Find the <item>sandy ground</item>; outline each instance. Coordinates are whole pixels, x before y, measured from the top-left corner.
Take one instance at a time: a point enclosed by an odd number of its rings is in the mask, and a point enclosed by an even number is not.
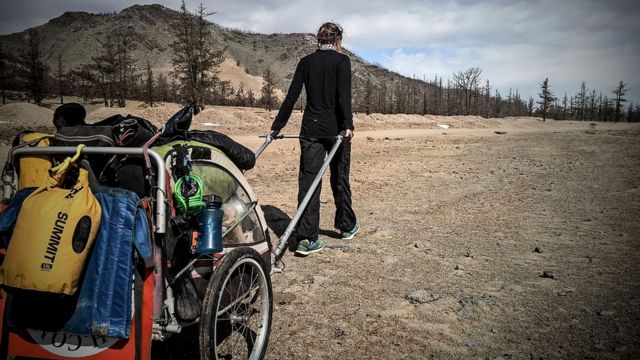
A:
[[[533,118],[483,119],[471,117],[369,116],[357,115],[351,170],[353,202],[363,229],[353,241],[341,241],[333,228],[333,201],[326,177],[323,185],[321,213],[322,237],[328,248],[307,258],[285,255],[286,271],[273,278],[274,314],[267,359],[399,359],[640,359],[640,222],[640,126],[636,124],[601,124],[590,130],[587,123],[543,122]],[[276,140],[247,175],[277,232],[287,223],[286,219],[277,221],[277,213],[294,214],[297,188],[298,146],[295,140]],[[212,129],[227,132],[251,148],[257,148],[261,140],[254,135],[267,131],[273,115],[258,109],[208,108]],[[420,301],[410,301],[406,296],[420,290]],[[287,129],[297,133],[296,116]],[[196,126],[203,127],[204,117],[196,119]],[[454,127],[446,130],[436,126],[445,123]]]
[[[364,229],[354,240],[346,242],[333,238],[333,204],[326,182],[323,190],[322,225],[329,248],[323,254],[303,259],[286,256],[287,271],[273,281],[276,305],[269,359],[300,358],[306,356],[317,359],[370,358],[457,359],[480,358],[546,359],[597,358],[628,359],[640,357],[639,264],[640,156],[639,130],[553,131],[543,124],[537,130],[511,131],[501,136],[485,130],[466,130],[442,132],[405,130],[364,132],[354,142],[352,181],[355,208]],[[265,203],[292,215],[295,203],[297,144],[281,143],[269,150],[249,177]],[[416,290],[425,290],[425,304],[414,304],[405,298]],[[544,271],[553,273],[554,279],[541,277]],[[282,184],[275,190],[272,183]]]

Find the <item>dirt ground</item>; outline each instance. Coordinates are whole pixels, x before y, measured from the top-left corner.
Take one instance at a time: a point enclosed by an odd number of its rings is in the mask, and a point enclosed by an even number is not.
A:
[[[640,133],[637,129],[588,131],[583,129],[552,131],[542,124],[538,130],[499,135],[481,130],[439,132],[399,131],[388,137],[385,130],[359,134],[354,142],[352,181],[355,208],[363,227],[362,234],[348,242],[333,238],[333,203],[327,183],[323,190],[322,225],[329,248],[323,254],[306,258],[286,257],[287,270],[274,281],[276,307],[268,357],[272,359],[310,358],[321,359],[369,358],[458,359],[476,358],[551,359],[631,359],[640,357],[640,261],[639,226],[640,204]],[[250,178],[264,202],[291,214],[294,210],[297,149],[295,144],[280,144],[267,152]],[[405,297],[416,290],[424,290],[425,304],[413,304]],[[554,279],[542,277],[544,271],[550,272]],[[274,183],[281,184],[275,192]]]
[[[640,359],[640,172],[640,127],[636,124],[601,124],[590,130],[588,123],[541,121],[532,118],[488,119],[457,117],[384,116],[356,116],[356,136],[353,142],[351,174],[354,207],[363,229],[354,240],[341,241],[333,228],[333,202],[327,178],[323,185],[321,212],[322,237],[328,248],[307,258],[285,255],[286,270],[273,278],[274,306],[273,323],[267,359]],[[288,221],[273,219],[280,211],[291,217],[295,210],[299,148],[295,140],[274,141],[247,176],[277,231]],[[208,110],[218,126],[210,128],[228,133],[252,149],[262,141],[254,135],[266,132],[273,114],[256,109],[215,108]],[[297,133],[296,120],[285,129]],[[443,129],[436,125],[450,124],[453,128]]]

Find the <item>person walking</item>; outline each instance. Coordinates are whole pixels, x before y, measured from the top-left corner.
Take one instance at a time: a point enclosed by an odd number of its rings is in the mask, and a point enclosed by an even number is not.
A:
[[[301,148],[299,174],[298,207],[302,201],[323,164],[326,156],[333,146],[339,133],[344,131],[344,140],[330,163],[330,181],[336,209],[334,227],[341,231],[341,239],[352,239],[358,232],[360,228],[352,207],[352,196],[349,180],[351,140],[354,135],[354,127],[351,106],[351,66],[349,57],[341,53],[343,30],[338,24],[327,22],[320,27],[317,34],[318,50],[300,59],[287,94],[271,127],[270,137],[275,138],[286,124],[304,85],[307,99],[300,132],[300,144]],[[297,226],[297,237],[298,243],[296,254],[303,256],[320,251],[325,245],[319,238],[320,201],[321,183],[313,195]]]

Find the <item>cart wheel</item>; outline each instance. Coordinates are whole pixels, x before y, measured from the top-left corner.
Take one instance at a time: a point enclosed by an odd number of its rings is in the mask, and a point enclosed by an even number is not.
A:
[[[272,319],[272,287],[270,278],[265,270],[266,266],[263,259],[253,248],[243,247],[231,251],[223,257],[221,266],[216,269],[208,284],[203,301],[200,324],[200,351],[202,360],[223,359],[262,359],[266,352]]]

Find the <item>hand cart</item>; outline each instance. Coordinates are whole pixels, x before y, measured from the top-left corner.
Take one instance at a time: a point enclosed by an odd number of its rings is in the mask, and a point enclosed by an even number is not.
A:
[[[91,155],[120,156],[128,155],[145,156],[153,162],[156,178],[152,193],[154,234],[153,238],[155,269],[144,278],[142,283],[146,290],[142,306],[134,307],[141,310],[143,316],[132,317],[132,336],[128,339],[117,339],[94,335],[69,334],[35,329],[13,328],[4,315],[0,320],[0,358],[22,357],[56,359],[147,359],[151,357],[151,345],[153,341],[162,341],[190,326],[199,326],[198,339],[201,359],[262,359],[266,354],[271,327],[273,302],[271,276],[283,270],[281,259],[287,247],[288,240],[335,153],[343,140],[345,134],[339,134],[321,169],[285,231],[274,246],[270,239],[271,235],[256,196],[243,174],[229,159],[220,154],[213,154],[211,158],[197,164],[193,171],[212,169],[224,172],[233,182],[232,197],[241,213],[238,220],[223,235],[225,240],[234,227],[240,227],[250,240],[234,244],[225,243],[223,252],[211,255],[193,255],[188,264],[177,272],[175,277],[188,276],[192,278],[198,291],[201,312],[196,319],[185,321],[177,315],[175,290],[163,272],[167,272],[167,260],[162,249],[171,213],[166,189],[172,180],[170,176],[166,176],[170,161],[151,149],[118,147],[84,147],[81,154]],[[75,147],[52,147],[26,147],[10,149],[9,160],[11,164],[22,156],[45,155],[68,155],[77,152]],[[18,176],[10,165],[9,170],[3,172],[3,199],[10,199],[15,191]],[[256,159],[275,138],[268,135],[256,153]],[[0,314],[6,313],[7,292],[1,291]]]

